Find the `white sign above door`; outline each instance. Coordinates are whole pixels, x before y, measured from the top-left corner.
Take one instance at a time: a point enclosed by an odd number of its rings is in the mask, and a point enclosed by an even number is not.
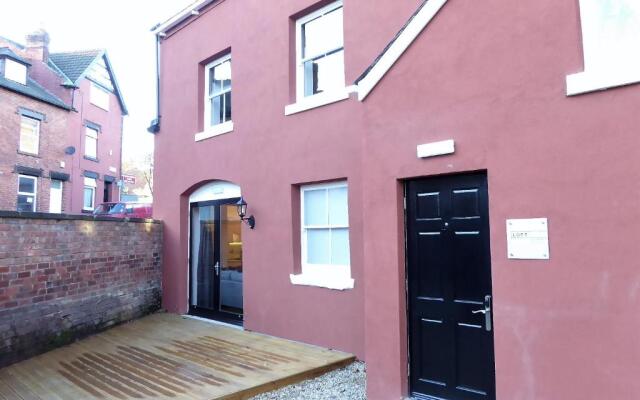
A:
[[[547,218],[535,218],[533,219],[508,219],[506,222],[508,259],[514,259],[549,260],[548,223]]]

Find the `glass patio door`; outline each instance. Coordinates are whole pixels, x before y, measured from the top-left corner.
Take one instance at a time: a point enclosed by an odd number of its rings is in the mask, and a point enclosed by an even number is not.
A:
[[[238,199],[227,199],[193,204],[191,208],[190,279],[190,313],[196,315],[234,323],[241,323],[243,311],[243,300],[242,296],[243,280],[241,221],[237,214],[235,203]]]

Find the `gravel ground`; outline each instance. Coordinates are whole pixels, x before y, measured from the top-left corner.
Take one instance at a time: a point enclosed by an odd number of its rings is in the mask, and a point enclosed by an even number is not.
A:
[[[333,371],[314,379],[305,381],[271,392],[262,394],[252,398],[249,400],[365,400],[366,372],[365,364],[361,362],[354,362],[346,367]]]

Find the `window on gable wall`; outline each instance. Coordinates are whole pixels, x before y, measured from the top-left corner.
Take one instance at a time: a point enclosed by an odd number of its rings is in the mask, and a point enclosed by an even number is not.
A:
[[[577,94],[640,82],[640,0],[579,0],[584,58],[584,72],[567,76],[567,95]]]
[[[109,111],[110,92],[106,89],[105,89],[93,82],[91,82],[90,95],[90,103],[106,111]]]
[[[227,55],[212,62],[205,67],[205,130],[210,127],[227,123],[232,121],[232,108],[231,98],[232,82],[231,55]]]
[[[30,118],[25,116],[21,116],[20,132],[19,145],[19,151],[26,153],[37,155],[39,148],[39,141],[40,121],[36,119]]]
[[[302,275],[292,275],[291,279],[293,283],[325,287],[336,289],[347,289],[353,287],[350,270],[349,220],[348,213],[348,187],[346,181],[328,184],[312,185],[301,187],[301,269]]]
[[[297,96],[298,100],[316,94],[344,90],[345,84],[344,60],[343,21],[343,5],[341,0],[327,6],[296,21],[296,34]]]

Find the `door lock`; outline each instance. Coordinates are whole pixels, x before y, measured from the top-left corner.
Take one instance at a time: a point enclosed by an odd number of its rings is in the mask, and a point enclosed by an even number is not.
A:
[[[485,318],[485,327],[486,331],[491,331],[492,329],[492,321],[491,314],[492,310],[491,303],[491,295],[487,295],[485,296],[484,305],[484,309],[477,310],[473,310],[471,314],[477,314],[481,313],[484,314]]]
[[[214,265],[215,274],[218,275],[219,275],[220,265],[219,267],[219,262],[215,262],[217,263]]]

